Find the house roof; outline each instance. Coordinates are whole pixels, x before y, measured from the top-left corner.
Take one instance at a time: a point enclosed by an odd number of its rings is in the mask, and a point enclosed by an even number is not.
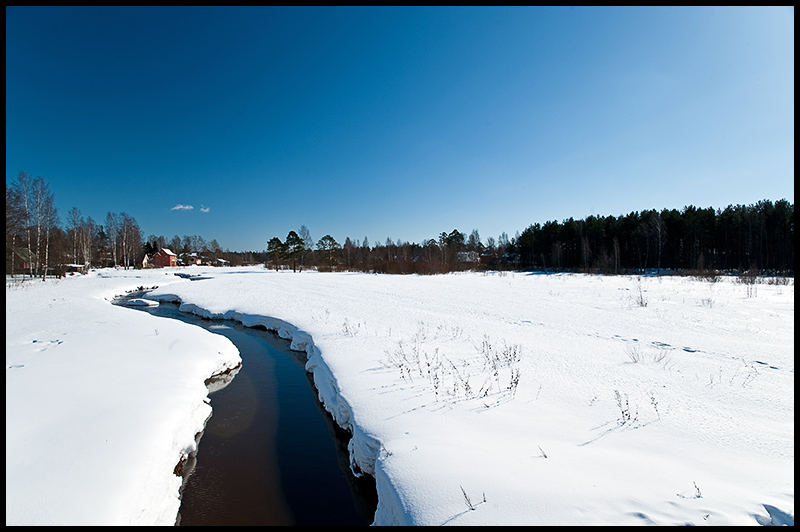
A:
[[[15,248],[15,253],[18,257],[24,261],[29,261],[36,260],[37,254],[30,251],[26,248]]]
[[[174,256],[178,256],[174,253],[169,249],[165,248],[161,248],[160,252],[162,252],[168,255]]]

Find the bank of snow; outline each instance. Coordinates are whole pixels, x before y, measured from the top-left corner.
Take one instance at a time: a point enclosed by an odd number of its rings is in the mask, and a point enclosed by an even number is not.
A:
[[[178,279],[167,270],[146,273],[136,284],[160,284],[147,298],[182,301],[182,310],[274,329],[310,356],[308,363],[323,402],[341,425],[352,429],[351,458],[354,471],[375,474],[379,498],[375,524],[455,525],[684,524],[738,525],[794,522],[794,285],[758,285],[756,292],[728,278],[712,284],[687,278],[604,277],[579,275],[465,274],[425,277],[266,271],[262,268],[195,269],[203,280]],[[84,303],[88,324],[70,335],[86,339],[105,329],[110,315]],[[32,350],[17,330],[6,342],[41,363],[33,369],[44,383],[53,361]],[[116,479],[119,493],[141,489],[154,499],[166,494]],[[22,412],[32,393],[17,386],[15,403]],[[51,473],[69,481],[75,478],[71,469],[57,467]],[[15,474],[17,484],[30,491],[37,483]],[[79,460],[90,461],[89,454],[74,445],[70,450]],[[120,390],[97,392],[112,398],[126,397]],[[73,330],[69,320],[48,330]],[[41,432],[57,438],[59,424]],[[141,314],[142,331],[155,318]],[[39,313],[50,303],[37,295]],[[8,356],[7,383],[15,370]],[[168,345],[159,326],[159,345]],[[178,281],[158,283],[167,274]],[[85,284],[109,282],[96,277]],[[24,309],[22,297],[14,305]]]
[[[183,301],[182,309],[212,318],[232,319],[276,330],[310,355],[308,365],[323,401],[339,423],[355,432],[350,446],[354,470],[375,474],[379,497],[375,524],[749,524],[793,521],[794,285],[759,285],[756,294],[729,278],[713,284],[688,278],[603,277],[578,275],[468,274],[427,277],[275,272],[259,269],[206,272],[212,279],[156,289],[149,297]]]
[[[87,525],[174,524],[180,503],[178,496],[182,478],[173,474],[174,468],[195,446],[194,438],[210,414],[204,379],[241,363],[238,351],[227,339],[174,320],[161,319],[110,304],[113,296],[143,285],[150,286],[178,278],[171,276],[113,271],[6,288],[6,524]]]

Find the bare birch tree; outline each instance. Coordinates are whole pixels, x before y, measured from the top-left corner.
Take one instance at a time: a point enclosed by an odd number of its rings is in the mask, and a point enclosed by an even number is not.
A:
[[[96,246],[96,242],[97,228],[96,224],[92,218],[90,216],[82,222],[79,232],[79,248],[81,252],[82,264],[87,265],[91,264],[94,258],[93,251]]]
[[[58,215],[57,210],[54,204],[54,198],[48,187],[48,191],[44,198],[42,206],[42,225],[45,233],[44,242],[44,266],[42,274],[42,281],[46,280],[47,271],[49,266],[50,250],[51,236],[53,231],[58,228]]]
[[[32,197],[31,204],[33,208],[33,219],[36,229],[36,271],[39,272],[42,267],[42,256],[44,253],[44,266],[43,279],[44,281],[49,260],[48,249],[50,238],[50,232],[52,228],[58,225],[57,215],[57,211],[54,205],[54,197],[47,182],[41,176],[37,176],[31,184],[31,191]]]
[[[123,211],[119,216],[120,222],[119,235],[121,243],[121,252],[124,266],[127,268],[133,265],[134,262],[142,251],[142,234],[139,226],[135,219]]]
[[[31,206],[31,175],[24,171],[20,171],[16,183],[14,183],[15,194],[17,195],[19,203],[21,223],[24,227],[24,232],[26,235],[26,242],[28,254],[28,265],[30,277],[33,278],[34,272],[34,264],[32,248],[31,229],[31,221],[32,217]]]
[[[80,212],[77,207],[73,207],[67,215],[67,236],[69,240],[71,251],[71,260],[74,264],[78,262],[78,253],[80,237],[80,232],[83,221]]]
[[[114,265],[117,266],[119,233],[120,228],[119,217],[114,213],[108,212],[106,216],[105,225],[105,233],[107,237]]]

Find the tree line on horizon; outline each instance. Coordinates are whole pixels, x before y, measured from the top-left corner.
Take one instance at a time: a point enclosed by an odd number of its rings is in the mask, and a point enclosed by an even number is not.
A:
[[[564,270],[611,273],[650,270],[743,272],[752,271],[793,275],[794,257],[794,205],[785,199],[774,201],[762,200],[752,205],[730,205],[724,209],[685,207],[681,209],[646,210],[622,216],[590,216],[583,220],[568,219],[561,223],[534,224],[525,229],[515,243],[520,265],[524,269]]]
[[[400,239],[393,241],[390,237],[383,243],[377,241],[371,245],[366,235],[363,240],[347,238],[343,244],[338,243],[330,234],[326,234],[315,244],[307,227],[303,225],[298,232],[291,230],[283,241],[276,236],[268,240],[266,266],[278,269],[289,266],[293,271],[310,267],[330,271],[334,269],[378,273],[407,273],[430,274],[473,269],[480,263],[480,253],[491,252],[503,257],[511,248],[511,242],[505,232],[496,240],[490,236],[484,245],[476,228],[469,236],[455,229],[450,232],[441,232],[437,239],[428,239],[420,243],[406,242]]]
[[[314,245],[305,225],[298,232],[290,231],[283,242],[276,236],[268,240],[267,265],[276,268],[291,265],[293,270],[311,266],[328,270],[337,269],[384,273],[408,273],[429,274],[474,269],[511,269],[618,274],[652,270],[659,274],[664,270],[687,272],[753,272],[794,275],[794,205],[783,199],[775,202],[762,200],[752,205],[730,205],[724,209],[685,207],[681,210],[673,209],[635,211],[623,216],[590,216],[581,220],[548,221],[544,224],[534,223],[510,240],[505,232],[496,240],[491,237],[483,243],[476,229],[468,236],[455,229],[418,244],[391,240],[370,246],[367,238],[360,242],[347,237],[342,246],[328,233]]]
[[[66,214],[66,225],[62,226],[53,192],[45,179],[40,176],[34,177],[26,171],[20,171],[15,181],[6,184],[6,274],[34,277],[61,276],[70,270],[83,268],[87,266],[136,268],[145,254],[150,255],[161,248],[173,248],[178,255],[203,257],[209,260],[224,259],[230,265],[256,264],[265,260],[265,253],[223,251],[215,238],[209,242],[197,235],[174,236],[169,241],[162,236],[150,235],[146,238],[135,218],[124,212],[119,213],[109,212],[101,222],[82,216],[78,208],[74,207]]]
[[[75,206],[67,214],[66,229],[62,228],[54,196],[48,183],[40,176],[34,177],[22,170],[11,185],[6,184],[6,275],[27,274],[31,277],[40,276],[45,280],[47,275],[63,275],[70,266],[93,264],[99,266],[115,265],[132,266],[142,249],[142,233],[136,219],[124,212],[120,213],[108,212],[103,224],[99,224],[90,217],[84,218]]]
[[[685,207],[681,210],[672,209],[636,211],[623,216],[590,216],[581,220],[550,221],[543,224],[534,223],[511,239],[504,231],[497,239],[490,237],[483,241],[476,228],[468,235],[455,229],[416,244],[388,238],[383,243],[347,238],[342,245],[329,234],[314,242],[306,225],[288,233],[284,240],[272,236],[265,251],[223,251],[215,238],[209,242],[197,235],[170,238],[153,235],[144,238],[136,219],[126,213],[108,212],[102,224],[83,217],[75,206],[67,213],[66,228],[62,228],[52,191],[46,181],[21,170],[15,182],[6,185],[6,274],[63,275],[70,265],[135,267],[142,256],[166,247],[179,255],[205,258],[210,261],[223,259],[232,266],[262,263],[271,268],[342,270],[397,274],[430,274],[479,269],[509,269],[586,272],[610,274],[668,270],[690,272],[765,272],[793,276],[794,256],[794,205],[786,200],[763,200],[751,205],[730,205],[724,209]]]
[[[118,266],[128,268],[135,267],[145,254],[151,254],[160,247],[174,246],[178,253],[211,253],[215,257],[224,255],[215,239],[207,244],[202,237],[185,235],[182,239],[176,235],[167,243],[164,238],[152,235],[145,239],[138,223],[134,217],[124,212],[119,213],[109,212],[100,224],[91,217],[83,217],[76,206],[66,214],[66,226],[62,227],[53,192],[44,178],[21,171],[14,182],[6,185],[6,274],[34,277],[61,276],[71,269],[79,269],[89,266],[101,267]],[[242,264],[241,257],[253,259],[250,253],[234,254],[231,264]]]

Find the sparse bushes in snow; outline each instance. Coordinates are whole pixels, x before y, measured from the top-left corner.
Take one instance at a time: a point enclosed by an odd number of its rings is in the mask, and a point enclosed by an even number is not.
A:
[[[692,494],[690,489],[681,493],[677,493],[676,495],[681,498],[686,499],[697,499],[702,498],[701,492],[695,481],[693,481],[694,491]]]
[[[771,285],[786,286],[790,284],[794,284],[792,279],[790,283],[790,278],[777,276],[775,277],[770,277],[766,278],[766,284]]]
[[[637,306],[642,307],[647,307],[647,301],[644,297],[642,288],[641,283],[641,277],[637,277],[637,282],[636,286],[637,290],[637,294],[634,300]]]
[[[757,287],[756,287],[758,279],[757,275],[758,271],[754,268],[750,268],[750,269],[744,272],[740,273],[738,278],[738,282],[745,285],[746,289],[747,298],[756,297],[757,293]]]
[[[642,350],[639,344],[631,342],[632,343],[627,343],[624,350],[629,360],[633,363],[643,363],[649,360],[656,364],[663,364],[665,368],[668,363],[669,363],[668,350],[664,348],[651,347],[651,353],[649,357],[642,353]]]
[[[691,277],[698,281],[704,282],[715,283],[720,280],[720,272],[716,270],[710,269],[705,270],[692,270],[688,272]]]
[[[414,383],[417,378],[431,387],[437,401],[443,395],[466,400],[504,394],[510,398],[515,396],[521,376],[520,363],[522,354],[520,345],[504,343],[499,349],[486,334],[477,349],[479,358],[464,358],[455,362],[436,347],[431,353],[421,347],[427,338],[426,329],[422,327],[409,344],[400,339],[394,351],[385,350],[385,357],[381,362],[384,367],[397,369],[400,379]]]
[[[464,489],[463,486],[460,486],[465,502],[470,510],[475,510],[475,508],[469,496]]]
[[[656,412],[659,420],[660,418],[660,414],[658,410],[658,402],[652,392],[651,391],[650,396],[651,404]]]
[[[462,494],[463,494],[464,500],[469,510],[475,510],[477,505],[473,503],[463,486],[460,486]],[[486,503],[486,497],[485,492],[482,495],[482,502]]]
[[[615,397],[621,416],[618,421],[619,426],[625,425],[626,423],[638,421],[638,408],[633,415],[631,414],[629,402],[627,394],[623,397],[618,390],[614,390]]]
[[[638,344],[628,343],[625,347],[625,352],[631,362],[635,363],[639,363],[643,360],[640,348],[639,348]]]

